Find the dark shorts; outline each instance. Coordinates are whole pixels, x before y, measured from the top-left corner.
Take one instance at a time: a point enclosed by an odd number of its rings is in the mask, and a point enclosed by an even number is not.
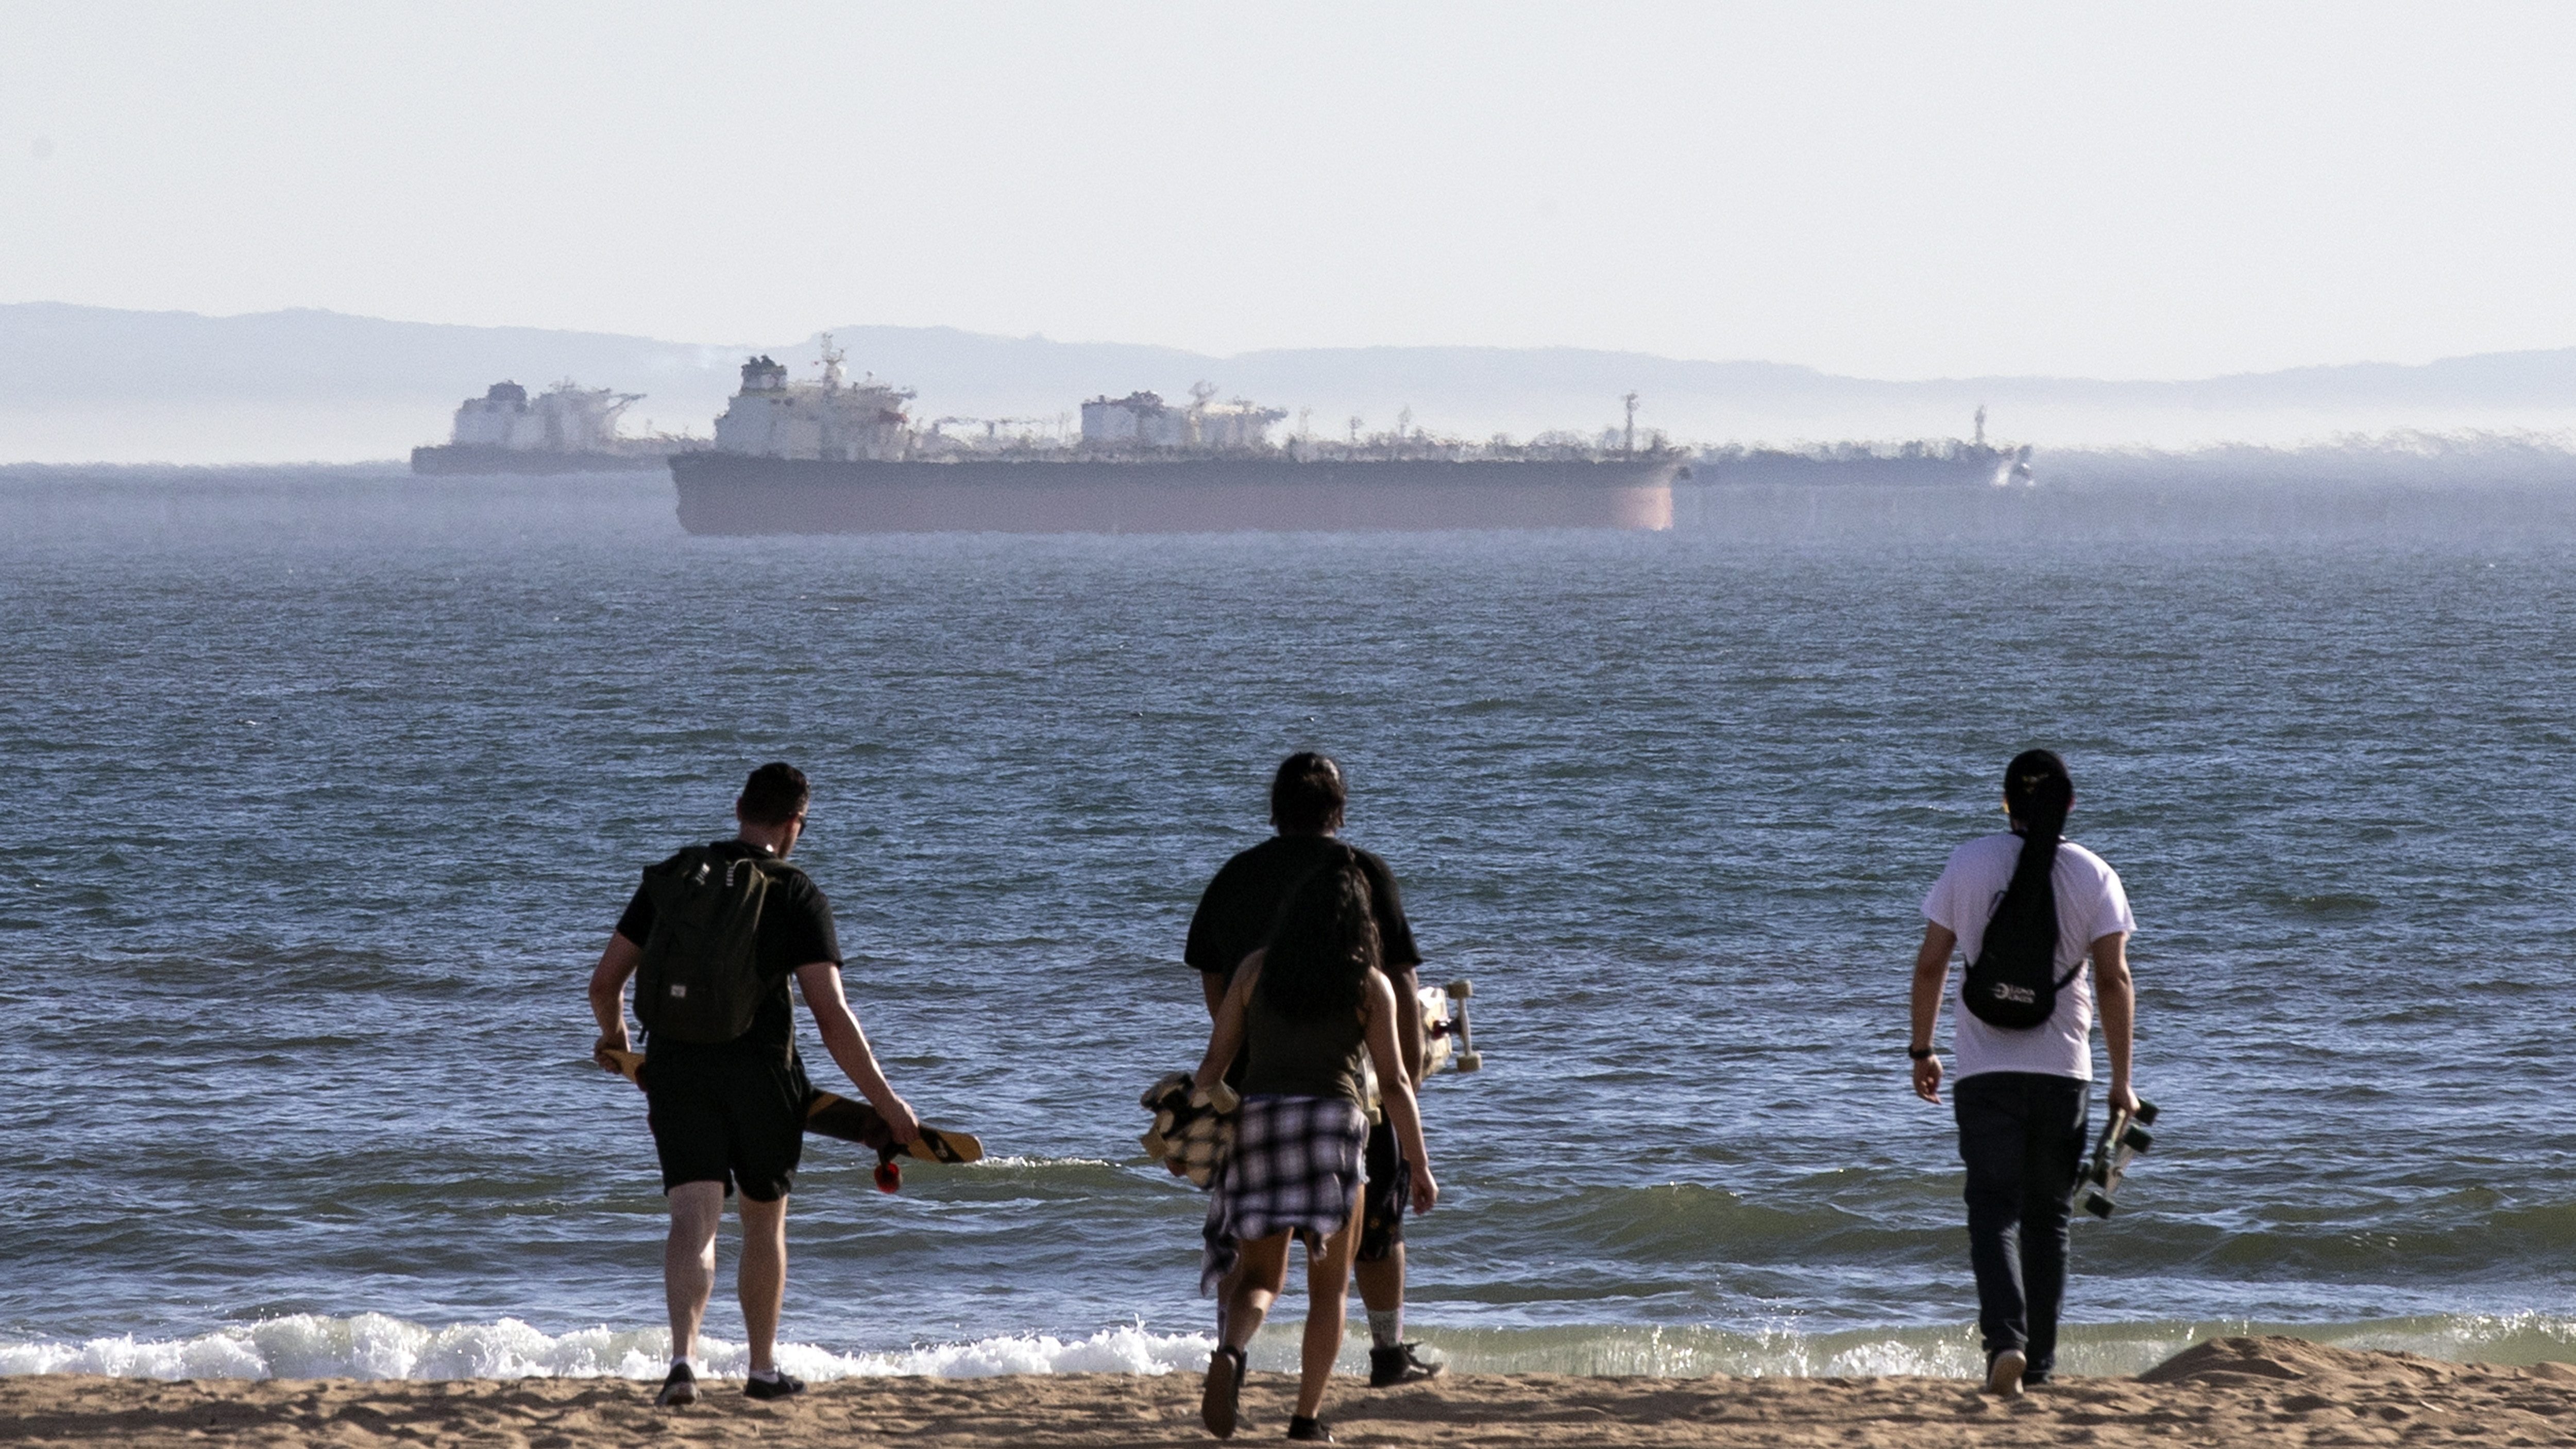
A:
[[[1410,1192],[1410,1167],[1398,1150],[1392,1126],[1383,1120],[1371,1126],[1365,1149],[1366,1183],[1363,1192],[1363,1223],[1356,1259],[1363,1262],[1382,1261],[1403,1242],[1403,1225]]]
[[[686,1182],[715,1181],[753,1201],[773,1202],[788,1194],[801,1157],[805,1102],[809,1088],[800,1063],[768,1054],[714,1052],[654,1055],[644,1071],[650,1124],[658,1151],[665,1193]]]

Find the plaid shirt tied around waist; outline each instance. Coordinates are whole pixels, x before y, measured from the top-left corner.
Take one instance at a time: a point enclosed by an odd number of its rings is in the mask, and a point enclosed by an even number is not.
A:
[[[1368,1123],[1363,1110],[1343,1097],[1264,1095],[1247,1096],[1234,1120],[1233,1146],[1217,1175],[1203,1232],[1202,1293],[1210,1295],[1238,1258],[1241,1244],[1289,1231],[1308,1236],[1309,1250],[1347,1224],[1361,1182]]]

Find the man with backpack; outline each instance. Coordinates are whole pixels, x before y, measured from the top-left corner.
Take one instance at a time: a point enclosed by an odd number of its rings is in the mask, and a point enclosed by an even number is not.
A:
[[[786,863],[804,828],[810,792],[805,776],[789,764],[771,763],[753,771],[736,804],[737,838],[689,848],[646,870],[591,978],[587,996],[600,1030],[594,1058],[613,1072],[612,1053],[629,1050],[624,995],[631,976],[649,1053],[641,1076],[671,1218],[663,1260],[673,1363],[656,1403],[682,1406],[699,1398],[693,1352],[715,1279],[715,1244],[726,1198],[739,1191],[743,1244],[737,1285],[751,1352],[746,1397],[778,1400],[806,1387],[776,1368],[774,1352],[785,1287],[787,1198],[800,1157],[809,1084],[797,1053],[788,978],[794,978],[830,1055],[903,1143],[919,1134],[910,1107],[889,1087],[843,994],[836,931],[828,902],[802,871]]]
[[[1188,929],[1183,960],[1201,974],[1204,1002],[1214,1018],[1244,957],[1267,945],[1284,904],[1310,875],[1322,868],[1353,864],[1367,881],[1379,936],[1382,968],[1394,990],[1398,1045],[1411,1086],[1420,1089],[1427,1046],[1417,989],[1419,957],[1393,876],[1383,859],[1338,841],[1348,798],[1337,762],[1320,753],[1299,752],[1281,762],[1270,791],[1274,837],[1232,856],[1207,886]],[[1366,1182],[1354,1271],[1372,1333],[1370,1386],[1386,1387],[1429,1379],[1442,1370],[1402,1337],[1405,1272],[1403,1225],[1411,1181],[1391,1124],[1373,1121],[1365,1149]],[[1226,1077],[1239,1086],[1245,1064],[1238,1059]]]
[[[2006,771],[2004,797],[2012,829],[1959,845],[1922,906],[1927,923],[1912,977],[1910,1054],[1916,1095],[1937,1104],[1944,1070],[1931,1045],[1954,949],[1970,963],[1961,980],[1951,1046],[1958,1065],[1953,1104],[1966,1180],[1968,1228],[1990,1392],[2009,1397],[2051,1376],[2066,1279],[2069,1220],[2085,1147],[2092,1063],[2090,1033],[2097,990],[2111,1075],[2107,1100],[2115,1112],[2138,1107],[2131,1076],[2134,997],[2124,944],[2134,925],[2120,878],[2099,856],[2060,836],[2075,795],[2066,766],[2052,751],[2030,750],[2014,758]]]

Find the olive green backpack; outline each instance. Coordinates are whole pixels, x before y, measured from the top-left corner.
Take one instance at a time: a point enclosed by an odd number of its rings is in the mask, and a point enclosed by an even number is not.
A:
[[[781,862],[741,856],[724,856],[699,845],[645,870],[643,885],[654,905],[654,919],[637,973],[635,1012],[650,1037],[708,1045],[736,1040],[750,1029],[760,1004],[774,986],[759,975],[757,944],[760,915],[775,876],[795,869]]]

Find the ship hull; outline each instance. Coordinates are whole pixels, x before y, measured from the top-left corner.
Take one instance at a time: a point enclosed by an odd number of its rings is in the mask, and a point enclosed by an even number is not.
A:
[[[680,523],[692,534],[883,533],[955,531],[1145,533],[1601,528],[1655,530],[1673,526],[1673,482],[1687,471],[1680,462],[1664,460],[1463,461],[1411,460],[1297,462],[1284,458],[1226,458],[1164,461],[971,459],[951,461],[834,462],[696,451],[671,457]]]
[[[453,444],[416,447],[411,454],[411,471],[417,475],[548,475],[586,473],[658,471],[665,466],[667,455],[661,452],[563,452]]]

